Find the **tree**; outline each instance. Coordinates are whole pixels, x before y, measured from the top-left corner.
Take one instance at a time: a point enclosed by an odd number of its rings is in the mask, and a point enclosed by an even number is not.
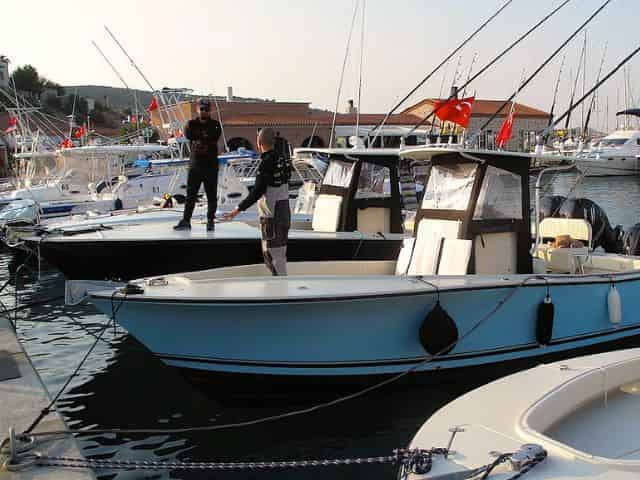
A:
[[[32,65],[25,65],[15,69],[11,76],[12,82],[14,82],[17,90],[28,92],[35,96],[42,92],[42,85],[37,70]]]
[[[57,95],[62,97],[65,93],[65,89],[59,84],[44,77],[40,77],[40,83],[42,87],[42,89],[51,89],[56,90]]]

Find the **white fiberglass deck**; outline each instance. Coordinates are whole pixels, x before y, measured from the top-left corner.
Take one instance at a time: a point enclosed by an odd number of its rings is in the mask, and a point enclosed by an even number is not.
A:
[[[537,443],[547,450],[549,457],[525,477],[534,480],[546,479],[573,480],[588,478],[592,480],[640,478],[640,422],[638,415],[640,408],[640,385],[633,378],[640,379],[640,348],[635,348],[576,358],[548,364],[505,377],[472,391],[455,400],[438,411],[422,426],[410,444],[410,448],[427,448],[447,445],[452,427],[459,427],[463,430],[456,435],[452,448],[454,452],[447,460],[437,459],[430,475],[435,476],[451,472],[469,470],[493,461],[492,451],[507,452],[517,451],[524,443]],[[498,479],[509,478],[514,472],[500,467],[492,477]],[[412,476],[412,478],[432,478],[429,476]]]
[[[172,228],[176,223],[176,219],[170,219],[154,222],[148,222],[141,224],[116,225],[109,229],[69,236],[46,236],[46,242],[54,242],[59,241],[66,242],[95,240],[102,241],[176,240],[221,238],[222,239],[255,239],[260,238],[260,232],[257,227],[240,221],[230,222],[217,222],[215,232],[206,231],[204,220],[197,221],[192,220],[192,230],[184,231],[176,231]],[[355,232],[311,232],[307,230],[290,230],[289,239],[304,238],[325,239],[381,239],[381,235]],[[385,234],[385,238],[402,238],[403,234]]]

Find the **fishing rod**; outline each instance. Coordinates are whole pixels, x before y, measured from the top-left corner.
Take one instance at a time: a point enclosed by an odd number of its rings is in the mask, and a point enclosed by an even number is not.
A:
[[[447,63],[444,68],[443,74],[439,91],[438,98],[442,98],[444,87],[444,86],[446,79],[448,73],[449,63]],[[430,136],[434,134],[435,126],[435,122],[432,122],[431,127],[429,134]],[[377,136],[377,133],[374,139],[374,141]]]
[[[476,52],[473,57],[468,70],[466,79],[465,84],[465,86],[462,91],[461,97],[464,98],[466,93],[466,84],[467,86],[472,73],[473,67],[478,57],[478,53]]]
[[[511,50],[520,43],[538,28],[553,16],[561,9],[568,4],[572,0],[564,0],[562,3],[540,20],[495,57],[481,69],[460,88],[465,88],[489,69]],[[405,137],[410,135],[418,128],[434,116],[447,102],[441,102],[428,114],[421,119],[410,131]],[[606,0],[605,5],[609,3],[612,0]],[[447,100],[451,100],[454,96],[450,96]],[[512,97],[505,103],[509,103],[513,97]],[[597,11],[599,12],[605,6],[603,6]]]
[[[550,125],[553,121],[554,112],[557,101],[558,92],[564,66],[566,58],[566,55],[563,55],[555,86],[554,94],[552,103],[549,116],[549,120],[548,125]]]
[[[453,95],[454,90],[457,97],[458,91],[456,86],[462,61],[462,56],[459,56],[458,61],[455,68],[451,84],[449,91],[450,91],[450,95]],[[442,135],[446,125],[447,125],[445,121],[442,121],[441,125],[441,129],[440,136],[442,142]],[[451,138],[451,133],[449,133],[449,138]]]
[[[583,127],[583,133],[582,131],[583,140],[586,136],[588,131],[588,127],[593,110],[595,105],[596,98],[596,94],[595,92],[591,99],[591,100]],[[608,42],[605,42],[605,44],[596,80],[597,83],[599,81],[602,73],[603,68],[608,46]]]
[[[400,100],[394,105],[380,122],[373,127],[371,131],[378,131],[387,121],[392,114],[401,106],[436,73],[456,55],[461,50],[479,33],[486,27],[514,1],[512,0],[507,0],[499,9],[477,28],[447,56],[430,72],[412,89]],[[377,132],[374,139],[374,142],[377,137]]]
[[[106,31],[123,53],[127,58],[131,64],[145,82],[152,92],[157,92],[153,86],[136,63],[124,48],[123,46],[116,37],[106,25],[103,25]],[[160,124],[165,123],[162,115],[162,108],[158,108],[158,114],[160,118]],[[166,102],[164,96],[161,92],[158,92],[158,95],[162,103],[166,106]],[[171,115],[172,114],[168,113],[169,117],[169,123],[171,123]]]
[[[135,62],[129,55],[122,45],[119,41],[106,25],[104,27],[106,31],[111,37],[120,49],[130,62],[130,63],[136,70],[152,91],[156,91],[155,90],[147,78]]]
[[[527,79],[521,86],[519,90],[522,90],[544,69],[567,44],[571,41],[611,2],[611,0],[607,0],[589,17],[549,56]],[[485,122],[477,131],[476,135],[486,128],[513,99],[518,92],[514,92],[510,96]]]
[[[549,134],[551,130],[561,122],[565,117],[569,115],[571,111],[581,104],[603,84],[616,73],[634,57],[640,50],[640,46],[639,46],[634,50],[603,78],[599,81],[587,92],[569,109],[548,127],[543,130],[540,140]]]
[[[570,108],[572,106],[575,98],[575,94],[577,89],[577,86],[581,71],[583,63],[583,58],[585,54],[586,48],[586,31],[585,33],[585,37],[581,51],[578,64],[578,70],[575,77],[569,104]],[[565,126],[565,130],[569,129],[570,115],[566,118]],[[584,88],[583,91],[584,94]]]
[[[136,92],[130,88],[124,78],[100,48],[96,42],[92,40],[91,42],[98,52],[116,75],[127,90],[132,94],[134,102],[136,119],[136,126],[139,131],[139,104]]]
[[[335,131],[337,115],[343,83],[344,75],[349,55],[352,36],[359,7],[359,0],[355,0],[353,15],[351,20],[351,24],[348,36],[346,48],[341,71],[337,93],[335,109],[333,113],[333,116],[331,129],[329,143],[329,148],[333,147],[333,142],[335,135]]]

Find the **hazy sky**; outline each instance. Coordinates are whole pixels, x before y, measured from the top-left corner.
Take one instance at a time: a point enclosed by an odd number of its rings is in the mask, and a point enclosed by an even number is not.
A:
[[[0,53],[8,56],[15,66],[31,62],[44,75],[64,85],[89,84],[120,86],[120,82],[90,43],[95,39],[132,87],[147,87],[103,30],[105,23],[117,35],[155,87],[190,87],[197,91],[224,94],[230,84],[236,95],[307,101],[318,107],[333,108],[355,0],[190,0],[184,3],[173,0],[111,0],[107,1],[43,0],[26,2],[4,0],[1,10]],[[366,0],[362,112],[385,112],[474,29],[506,0],[465,0],[454,2],[427,0]],[[472,86],[479,98],[503,98],[514,90],[524,70],[531,73],[603,0],[572,0],[565,8]],[[637,23],[639,16],[639,0],[614,0],[588,28],[587,85],[594,84],[604,45],[608,41],[605,72],[640,43]],[[464,78],[475,51],[478,55],[477,69],[562,1],[558,0],[516,0],[462,52],[462,74]],[[520,101],[548,111],[561,60],[560,56],[520,95]],[[360,19],[357,21],[340,107],[356,96],[360,45]],[[567,106],[570,89],[570,70],[576,71],[582,36],[566,47],[567,61],[560,88],[560,108]],[[611,113],[624,104],[624,75],[618,74],[601,92],[602,112],[608,96]],[[413,99],[438,95],[444,72],[438,73]],[[632,90],[640,65],[637,60],[631,64]],[[450,64],[445,84],[449,89],[457,58]],[[605,128],[604,114],[599,114],[595,126]]]

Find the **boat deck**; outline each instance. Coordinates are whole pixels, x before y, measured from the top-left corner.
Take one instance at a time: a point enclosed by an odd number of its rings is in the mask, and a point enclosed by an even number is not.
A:
[[[640,410],[640,391],[632,392],[619,390],[614,393],[609,393],[606,400],[602,397],[587,404],[558,423],[544,433],[555,440],[581,451],[602,457],[629,460],[640,460],[640,444],[634,444],[633,440],[640,431],[640,418],[637,414]]]

